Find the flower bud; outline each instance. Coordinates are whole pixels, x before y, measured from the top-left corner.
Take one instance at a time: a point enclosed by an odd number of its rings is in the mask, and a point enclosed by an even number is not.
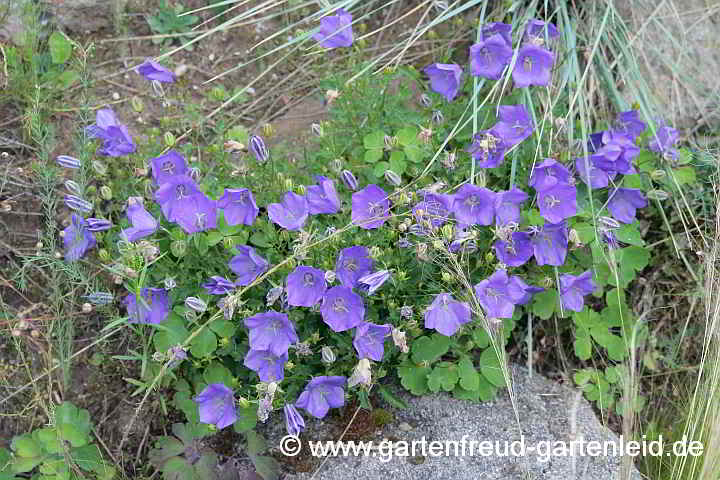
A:
[[[656,188],[655,190],[651,190],[647,192],[647,198],[651,200],[663,201],[666,200],[670,197],[669,193],[666,192],[662,190],[658,190]]]
[[[251,135],[249,139],[249,149],[254,155],[258,163],[263,163],[267,162],[270,157],[270,154],[264,141],[263,138],[257,135]]]
[[[267,123],[263,125],[262,130],[264,135],[269,138],[274,134],[274,130],[271,124]]]
[[[82,194],[82,190],[79,184],[76,182],[72,180],[66,180],[64,183],[65,188],[72,194],[79,196],[83,195]]]
[[[76,158],[66,155],[59,155],[56,159],[57,164],[65,168],[76,169],[80,168],[82,164],[81,161]]]
[[[448,224],[443,225],[441,230],[443,235],[446,240],[450,240],[453,238],[454,234],[454,227],[453,225],[448,223]]]
[[[138,113],[141,113],[144,109],[144,104],[142,100],[138,97],[134,95],[131,99],[131,105],[134,110]]]
[[[328,346],[324,346],[323,348],[322,346],[321,352],[322,362],[327,364],[331,364],[335,362],[336,358],[336,356],[332,349]]]
[[[226,249],[232,249],[235,245],[235,240],[232,236],[228,236],[223,238],[223,244]]]
[[[174,256],[178,258],[183,257],[186,252],[187,246],[186,242],[182,240],[177,240],[172,242],[170,246],[171,248],[171,252]]]
[[[306,187],[303,185],[298,185],[295,189],[295,190],[297,194],[302,196],[306,194]]]
[[[84,213],[90,213],[94,208],[92,203],[80,197],[73,195],[66,195],[64,199],[65,205],[72,210]]]
[[[82,312],[85,313],[90,313],[92,310],[92,305],[89,303],[84,303],[82,306]]]
[[[175,279],[172,277],[167,277],[164,281],[164,286],[165,290],[171,290],[177,286]]]
[[[621,224],[616,220],[611,217],[606,216],[602,216],[598,218],[598,224],[602,227],[609,229],[615,229],[620,228]]]
[[[288,361],[285,365],[285,368],[288,370],[292,370],[295,366],[295,365],[292,361]]]
[[[106,174],[107,172],[107,166],[102,162],[98,160],[93,160],[91,164],[93,169],[98,175],[102,176]]]
[[[44,246],[44,244],[40,241],[38,241],[35,246],[35,247],[37,250],[41,250]]]
[[[445,247],[445,243],[441,240],[439,239],[437,239],[433,241],[432,244],[435,249],[442,249]]]
[[[110,256],[109,251],[103,248],[98,251],[98,254],[101,260],[104,261],[108,261],[110,260]]]
[[[94,292],[89,295],[85,296],[89,301],[91,303],[95,305],[106,305],[112,302],[114,298],[112,294],[108,292]]]
[[[340,158],[336,158],[332,160],[331,165],[331,170],[339,174],[342,170],[342,159]]]
[[[401,178],[398,174],[391,170],[386,170],[384,173],[385,180],[389,183],[395,186],[400,186],[402,182]]]
[[[197,297],[187,297],[184,302],[187,307],[196,312],[201,313],[205,312],[207,309],[207,303],[201,299]]]
[[[379,246],[372,246],[369,250],[369,257],[373,259],[377,259],[381,256],[382,252]]]
[[[354,191],[358,189],[358,184],[357,180],[351,171],[347,170],[343,170],[341,176],[343,181],[347,188]]]
[[[655,181],[660,181],[666,178],[667,174],[665,170],[657,169],[659,170],[655,170],[650,173],[650,177]]]
[[[249,407],[250,406],[250,402],[245,398],[246,397],[240,396],[237,400],[238,405],[242,408],[244,409]]]
[[[578,247],[582,246],[582,242],[580,240],[579,235],[576,229],[575,230],[574,228],[569,230],[568,238],[570,242],[571,243]]]
[[[164,140],[166,146],[170,147],[174,146],[176,142],[176,138],[174,134],[171,132],[165,132],[163,136]]]
[[[316,123],[312,123],[311,126],[311,133],[318,137],[323,137],[324,135],[324,129],[321,124]]]
[[[110,187],[106,185],[104,185],[100,187],[100,193],[101,197],[105,200],[111,200],[113,196],[112,191]]]
[[[441,275],[442,279],[445,283],[451,283],[452,281],[452,276],[449,272],[443,271]]]
[[[325,281],[329,284],[331,284],[335,282],[336,278],[336,274],[335,272],[331,270],[327,270],[324,275]]]
[[[409,348],[407,344],[406,335],[404,331],[394,328],[391,330],[391,334],[393,342],[403,353],[409,353]]]
[[[96,218],[86,218],[87,225],[87,229],[92,232],[99,232],[107,230],[111,228],[113,224],[109,220]]]
[[[284,182],[285,189],[289,191],[293,189],[293,182],[291,178],[286,178]]]
[[[422,94],[420,97],[420,102],[424,107],[429,108],[432,106],[432,101],[428,94]]]
[[[444,121],[444,116],[441,111],[437,110],[436,110],[432,112],[431,119],[433,123],[438,124],[442,124]]]

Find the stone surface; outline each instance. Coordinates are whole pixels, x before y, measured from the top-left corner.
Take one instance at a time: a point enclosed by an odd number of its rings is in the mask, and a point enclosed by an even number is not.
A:
[[[716,128],[720,123],[720,25],[720,10],[717,0],[635,0],[614,2],[620,16],[627,25],[631,39],[631,47],[650,89],[659,105],[656,113],[677,127],[686,128],[706,124]],[[626,89],[627,99],[631,102],[635,101],[632,92]],[[605,1],[600,2],[604,9]]]
[[[116,10],[119,12],[123,10],[126,0],[45,0],[45,6],[52,16],[52,21],[58,25],[69,31],[82,33],[89,32],[93,32],[111,26]]]
[[[387,451],[368,456],[329,457],[323,465],[319,459],[309,460],[311,466],[308,472],[289,475],[285,479],[376,480],[380,479],[451,480],[457,479],[548,480],[608,480],[621,478],[621,457],[548,457],[531,452],[527,457],[476,456],[422,456],[417,451],[415,456],[387,458]],[[507,391],[491,403],[475,403],[457,400],[444,393],[417,398],[398,389],[396,394],[409,404],[409,409],[392,411],[395,419],[370,438],[377,444],[384,439],[412,442],[425,438],[427,442],[447,440],[460,441],[464,436],[469,441],[511,442],[520,440],[520,432]],[[525,368],[513,366],[515,396],[526,447],[544,445],[539,442],[568,441],[582,437],[585,441],[618,442],[618,438],[600,423],[589,404],[577,391],[553,382],[537,374],[530,378]],[[334,438],[330,421],[310,420],[301,441]],[[268,445],[277,446],[285,432],[279,417],[268,424],[264,433],[268,438]],[[632,468],[629,478],[635,480],[643,478]],[[277,458],[282,458],[275,447]]]

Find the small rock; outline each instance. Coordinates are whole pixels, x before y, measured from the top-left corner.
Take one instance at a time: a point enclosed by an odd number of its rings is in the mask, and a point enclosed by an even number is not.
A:
[[[187,73],[188,69],[187,65],[183,64],[179,64],[175,69],[174,72],[177,77],[181,77]]]
[[[414,428],[411,425],[406,422],[401,422],[398,426],[399,430],[407,432],[410,431]]]

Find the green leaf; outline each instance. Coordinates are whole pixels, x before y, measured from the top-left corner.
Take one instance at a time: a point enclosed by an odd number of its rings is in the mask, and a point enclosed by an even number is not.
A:
[[[219,336],[222,338],[230,338],[236,332],[237,326],[232,322],[221,318],[221,319],[216,320],[209,324],[209,328]]]
[[[224,236],[221,232],[214,230],[213,231],[207,232],[207,245],[210,246],[214,246],[216,245],[223,240]]]
[[[173,437],[166,436],[158,438],[155,444],[155,448],[148,453],[148,459],[151,465],[158,469],[162,469],[165,463],[171,458],[181,455],[184,451],[185,447],[181,441]]]
[[[696,176],[694,168],[691,166],[685,166],[679,168],[673,169],[671,174],[675,177],[677,184],[681,186],[687,184],[696,182]],[[670,181],[674,184],[674,182]]]
[[[574,349],[576,355],[579,359],[584,360],[588,360],[591,355],[592,344],[590,334],[588,330],[584,328],[577,328],[575,332]]]
[[[280,470],[280,465],[275,459],[269,456],[253,455],[249,455],[251,461],[258,475],[259,475],[265,480],[276,480],[279,478]]]
[[[207,254],[209,247],[207,237],[204,233],[198,232],[193,235],[193,242],[196,248],[201,255]]]
[[[263,436],[253,430],[248,430],[245,434],[247,444],[246,445],[246,453],[249,455],[255,455],[263,453],[267,448],[267,444]]]
[[[390,164],[386,161],[382,161],[375,164],[372,171],[373,175],[377,178],[380,178],[384,176],[384,172],[390,168]]]
[[[384,151],[381,149],[369,149],[371,150],[366,150],[364,155],[364,159],[366,163],[374,163],[381,159],[384,155]]]
[[[363,140],[363,144],[366,149],[384,149],[385,145],[385,139],[384,141],[385,134],[381,131],[374,131],[364,136]]]
[[[234,424],[233,428],[238,433],[244,433],[254,429],[257,424],[257,407],[251,404],[247,407],[238,407],[236,411],[237,416],[237,420]]]
[[[217,349],[217,339],[215,334],[208,328],[203,328],[197,336],[192,341],[190,345],[190,350],[193,356],[198,358],[207,357]]]
[[[398,143],[403,146],[408,146],[415,145],[420,142],[417,138],[419,131],[417,128],[411,126],[400,129],[397,134]]]
[[[427,382],[427,377],[431,372],[430,367],[420,366],[409,362],[405,362],[397,367],[398,375],[404,388],[405,388],[413,394],[418,396],[427,393],[428,389]]]
[[[68,61],[72,54],[72,43],[64,34],[58,31],[54,31],[50,36],[48,42],[52,62],[55,64],[62,64]]]
[[[405,154],[401,151],[393,151],[390,156],[389,162],[390,170],[391,170],[399,175],[401,175],[405,172],[407,164],[405,160]]]
[[[452,391],[457,383],[459,378],[457,367],[446,362],[442,362],[434,367],[431,373],[428,375],[427,380],[428,387],[433,393],[437,392],[441,389],[445,391]]]
[[[412,360],[416,363],[430,363],[438,359],[448,351],[450,345],[451,339],[443,335],[435,333],[430,337],[424,336],[417,338],[412,344]]]
[[[58,436],[56,428],[42,428],[44,429],[35,430],[32,434],[33,438],[42,444],[42,449],[49,453],[59,453],[64,452],[62,440]]]
[[[55,409],[55,424],[60,438],[69,442],[74,447],[79,447],[89,443],[89,434],[91,429],[90,416],[88,411],[84,409],[79,409],[69,402],[64,402]]]
[[[416,145],[409,145],[402,148],[405,155],[411,162],[415,163],[419,163],[423,161],[426,156],[425,152],[420,146]]]
[[[542,319],[549,319],[556,310],[558,301],[556,289],[550,289],[538,293],[533,296],[532,309],[533,314],[534,314]]]
[[[163,328],[156,332],[153,336],[153,343],[157,351],[163,353],[167,352],[168,349],[176,345],[182,344],[189,337],[190,333],[186,327],[184,319],[177,314],[172,312],[166,320],[160,324]]]
[[[229,369],[218,362],[215,361],[207,367],[203,373],[203,379],[208,384],[217,383],[221,383],[229,387],[233,384],[233,376]]]
[[[650,258],[650,252],[645,248],[634,246],[623,248],[622,263],[623,265],[627,265],[635,270],[639,271],[643,269],[648,265]]]
[[[615,230],[616,237],[620,241],[628,244],[637,246],[642,247],[645,243],[638,229],[638,223],[637,221],[631,224],[624,224],[619,228]]]
[[[482,352],[479,360],[480,370],[485,379],[495,386],[500,387],[506,386],[506,382],[500,360],[493,347],[489,347]]]
[[[268,238],[265,234],[257,232],[258,233],[253,233],[250,237],[249,242],[254,245],[263,248],[270,248],[271,244]]]
[[[459,360],[458,367],[459,383],[462,388],[469,391],[477,391],[480,386],[480,376],[469,357],[465,356]]]
[[[630,188],[643,189],[643,184],[642,177],[638,174],[633,174],[631,175],[624,175],[623,180],[623,187]]]
[[[62,72],[56,76],[52,79],[56,86],[60,89],[66,89],[72,86],[76,82],[78,81],[80,77],[79,73],[74,70],[69,69]]]
[[[479,376],[478,388],[475,390],[468,390],[464,388],[459,383],[453,391],[453,395],[455,398],[467,400],[488,402],[494,398],[497,391],[496,387],[491,384],[483,377]]]
[[[201,480],[195,475],[195,471],[193,467],[186,459],[179,457],[173,457],[165,463],[163,470],[163,480]]]
[[[616,361],[620,361],[624,360],[628,353],[622,338],[612,333],[604,326],[598,326],[590,329],[590,334],[595,341],[606,349],[610,358]]]
[[[574,228],[577,231],[580,242],[584,244],[587,244],[594,240],[595,240],[595,230],[593,226],[587,223],[582,222],[575,225]]]
[[[32,438],[30,434],[26,434],[14,437],[11,443],[11,447],[17,456],[22,457],[36,457],[42,454],[43,450],[41,444]]]
[[[376,384],[376,389],[380,394],[383,399],[390,405],[396,408],[400,409],[404,409],[408,408],[408,404],[402,399],[392,394],[387,388],[380,384]]]
[[[480,348],[486,348],[490,343],[490,338],[485,328],[481,326],[476,326],[472,331],[472,339],[476,346]]]
[[[218,460],[218,456],[212,452],[205,452],[196,462],[194,466],[196,477],[200,479],[212,479],[217,478]]]

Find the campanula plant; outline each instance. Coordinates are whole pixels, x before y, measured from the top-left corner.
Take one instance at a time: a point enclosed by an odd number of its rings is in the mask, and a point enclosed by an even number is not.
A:
[[[131,134],[111,112],[104,111],[87,131],[104,141],[97,153],[137,162],[136,189],[115,200],[107,221],[89,215],[99,206],[77,194],[65,202],[77,213],[64,235],[67,261],[87,258],[99,234],[102,257],[115,278],[126,321],[143,334],[152,364],[138,381],[147,390],[159,382],[173,390],[171,403],[201,435],[228,427],[245,433],[273,416],[286,422],[288,432],[300,434],[312,417],[322,419],[355,398],[367,407],[373,387],[391,397],[382,384],[395,376],[414,395],[443,390],[468,401],[490,400],[506,384],[504,346],[533,316],[536,322],[555,318],[572,341],[578,361],[589,361],[595,352],[620,364],[629,354],[627,338],[637,323],[626,303],[624,291],[650,259],[637,221],[652,213],[649,192],[662,191],[650,173],[675,167],[677,133],[663,125],[650,132],[648,121],[632,110],[621,112],[606,129],[558,146],[543,128],[545,87],[552,87],[564,49],[558,29],[551,23],[533,19],[519,29],[500,22],[482,24],[478,41],[469,46],[467,63],[439,57],[421,68],[399,68],[346,85],[344,77],[325,80],[331,120],[319,128],[300,168],[265,141],[269,127],[248,134],[243,144],[226,142],[248,168],[223,176],[207,164],[190,160],[191,146],[147,143],[139,154]],[[321,52],[353,46],[352,12],[340,10],[321,19],[312,34]],[[149,60],[137,69],[150,83],[174,80],[166,68]],[[466,112],[473,95],[488,99],[473,113]],[[77,162],[65,154],[57,162],[75,172]],[[639,324],[635,332],[642,338],[648,332]],[[567,108],[568,96],[555,108]],[[599,406],[612,406],[606,397]]]

